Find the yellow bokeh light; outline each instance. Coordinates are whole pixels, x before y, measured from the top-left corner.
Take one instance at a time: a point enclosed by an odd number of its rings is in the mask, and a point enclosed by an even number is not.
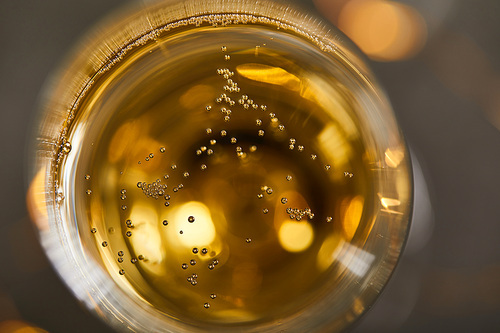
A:
[[[236,67],[237,72],[244,77],[252,80],[275,85],[278,85],[293,91],[299,91],[301,86],[301,82],[298,77],[279,67],[271,66],[261,64],[251,63],[243,64]]]
[[[347,3],[342,9],[339,15],[338,22],[339,28],[355,42],[370,58],[381,61],[391,61],[407,59],[416,54],[424,46],[427,35],[427,30],[424,19],[415,9],[406,5],[390,1],[380,0],[354,0]]]
[[[390,149],[388,148],[385,152],[385,161],[388,166],[392,168],[397,168],[401,162],[404,158],[404,150],[400,149]]]
[[[200,202],[194,201],[190,201],[172,209],[172,216],[174,217],[169,219],[169,229],[173,228],[175,232],[169,232],[168,237],[171,244],[176,244],[188,248],[203,246],[207,246],[214,241],[216,234],[215,227],[211,217],[210,211],[207,206]],[[193,222],[188,221],[190,216],[194,218]]]
[[[280,245],[288,252],[301,252],[305,250],[312,244],[314,236],[314,232],[312,226],[307,222],[297,222],[285,221],[281,226],[278,233]]]
[[[342,210],[343,216],[342,221],[342,225],[345,237],[348,241],[352,239],[360,223],[363,211],[364,200],[362,196],[357,196],[342,204]]]

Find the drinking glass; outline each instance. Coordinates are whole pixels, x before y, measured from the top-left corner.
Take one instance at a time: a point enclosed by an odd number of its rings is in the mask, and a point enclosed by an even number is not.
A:
[[[412,177],[409,153],[386,96],[357,49],[340,31],[312,14],[275,0],[179,0],[132,7],[104,22],[76,46],[46,89],[34,134],[28,204],[45,251],[67,286],[84,305],[119,332],[300,332],[341,331],[349,327],[371,307],[392,274],[407,238],[412,202]]]

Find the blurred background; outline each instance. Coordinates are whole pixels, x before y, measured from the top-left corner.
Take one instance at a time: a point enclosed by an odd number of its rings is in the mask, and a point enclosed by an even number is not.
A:
[[[369,56],[372,67],[388,94],[414,157],[416,197],[413,223],[406,251],[393,277],[373,309],[366,314],[354,328],[353,332],[500,332],[500,19],[500,0],[405,0],[397,1],[375,0],[295,0],[309,10],[318,12],[341,29]],[[26,158],[27,136],[37,108],[37,98],[48,75],[55,70],[69,49],[91,26],[116,9],[132,1],[116,0],[69,1],[65,0],[20,0],[2,2],[0,14],[0,103],[1,184],[0,235],[0,333],[63,332],[111,332],[108,328],[78,304],[52,269],[38,243],[26,209]]]

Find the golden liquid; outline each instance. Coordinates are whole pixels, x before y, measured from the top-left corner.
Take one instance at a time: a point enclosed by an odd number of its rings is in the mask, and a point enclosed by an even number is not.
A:
[[[221,325],[277,320],[300,310],[316,300],[323,292],[325,278],[340,268],[335,259],[337,247],[343,242],[362,243],[369,231],[372,211],[373,183],[366,161],[367,157],[354,110],[360,107],[351,95],[341,61],[336,64],[314,44],[297,35],[284,34],[273,26],[188,26],[175,29],[130,51],[108,71],[97,78],[81,102],[67,135],[74,158],[63,162],[60,173],[73,175],[74,193],[66,195],[66,203],[72,202],[82,239],[96,240],[85,244],[96,247],[109,274],[125,291],[169,316],[185,321]]]

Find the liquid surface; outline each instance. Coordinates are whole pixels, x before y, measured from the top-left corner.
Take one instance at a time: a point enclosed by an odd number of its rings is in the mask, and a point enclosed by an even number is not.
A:
[[[92,240],[88,245],[96,247],[109,274],[128,292],[168,315],[182,320],[220,324],[262,322],[279,319],[304,307],[323,293],[324,279],[337,269],[336,250],[341,242],[362,242],[369,230],[369,215],[372,209],[372,181],[364,160],[366,156],[354,111],[358,107],[349,93],[349,83],[344,72],[314,44],[291,34],[283,34],[274,27],[254,26],[202,27],[181,29],[147,43],[127,55],[107,73],[98,78],[84,99],[69,132],[67,149],[78,156],[63,163],[62,172],[74,175],[74,193],[70,194],[81,235]]]

